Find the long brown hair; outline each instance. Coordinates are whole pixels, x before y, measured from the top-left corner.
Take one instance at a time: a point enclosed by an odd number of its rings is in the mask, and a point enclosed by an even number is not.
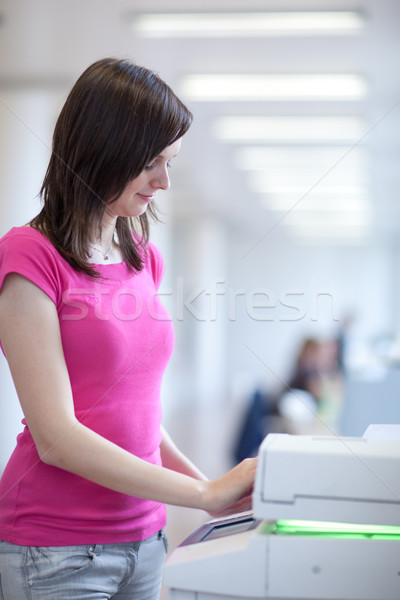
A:
[[[129,181],[138,176],[148,164],[166,148],[184,135],[190,127],[193,115],[157,74],[126,59],[106,58],[96,62],[86,69],[74,85],[59,116],[54,131],[52,153],[40,193],[44,203],[41,211],[29,224],[46,235],[64,258],[77,270],[96,277],[98,273],[88,262],[89,248],[93,231],[100,231],[102,220],[108,204],[117,199]],[[118,217],[116,229],[123,258],[137,272],[143,268],[143,250],[149,239],[149,219],[146,213],[136,218]],[[155,209],[150,205],[146,210],[157,221]]]

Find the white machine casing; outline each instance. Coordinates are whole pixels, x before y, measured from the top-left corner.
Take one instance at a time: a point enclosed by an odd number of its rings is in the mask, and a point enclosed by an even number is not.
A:
[[[365,438],[340,438],[332,436],[317,437],[280,434],[269,434],[261,445],[253,499],[253,510],[256,518],[267,519],[298,519],[386,525],[400,525],[400,441]]]
[[[298,436],[283,434],[269,434],[261,444],[253,498],[254,515],[246,514],[210,521],[200,528],[172,553],[166,564],[164,583],[170,588],[169,600],[243,600],[247,598],[275,600],[400,600],[400,539],[377,539],[360,536],[339,537],[318,535],[273,535],[270,527],[276,520],[287,519],[400,526],[400,440],[369,437],[349,438]]]

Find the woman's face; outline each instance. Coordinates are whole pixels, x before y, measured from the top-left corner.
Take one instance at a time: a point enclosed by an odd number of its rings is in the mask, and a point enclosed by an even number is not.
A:
[[[106,212],[113,217],[137,217],[144,213],[158,190],[168,190],[170,183],[168,169],[172,158],[176,156],[179,151],[181,143],[181,138],[166,148],[134,179],[129,182],[122,193],[117,200],[109,204]]]

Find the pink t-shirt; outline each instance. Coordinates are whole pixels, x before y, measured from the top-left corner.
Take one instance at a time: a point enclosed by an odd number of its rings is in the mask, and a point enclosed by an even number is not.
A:
[[[149,243],[144,269],[139,273],[128,269],[125,263],[95,266],[103,277],[96,280],[76,271],[65,261],[46,237],[28,226],[11,229],[0,241],[0,289],[7,273],[19,273],[34,283],[48,295],[57,307],[64,353],[70,379],[76,416],[84,425],[133,454],[153,464],[160,465],[161,418],[160,389],[163,374],[173,349],[174,337],[172,324],[156,293],[164,270],[162,259],[156,247]],[[0,539],[22,545],[48,546],[141,541],[165,526],[165,505],[115,492],[70,473],[41,462],[28,427],[17,437],[17,444],[0,481]]]

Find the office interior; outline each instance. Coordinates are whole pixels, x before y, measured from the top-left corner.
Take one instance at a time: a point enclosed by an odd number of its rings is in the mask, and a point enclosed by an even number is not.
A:
[[[165,274],[160,293],[175,325],[176,348],[164,382],[162,399],[165,424],[179,446],[211,477],[220,475],[235,462],[235,449],[254,398],[262,399],[257,421],[262,433],[277,432],[360,437],[370,423],[400,423],[398,391],[400,379],[400,138],[400,75],[397,65],[400,54],[400,4],[398,0],[171,0],[167,3],[160,0],[0,0],[0,234],[27,222],[40,208],[38,193],[48,160],[54,121],[71,86],[87,65],[104,56],[125,56],[160,73],[194,113],[194,121],[171,168],[171,190],[158,195],[161,222],[153,225],[151,239],[161,248],[165,262]],[[21,413],[4,357],[0,360],[0,471],[4,468],[20,427]],[[300,350],[307,339],[318,343],[322,396],[316,400],[309,390],[294,391],[289,385]],[[168,531],[172,548],[208,516],[200,512],[170,508]]]

